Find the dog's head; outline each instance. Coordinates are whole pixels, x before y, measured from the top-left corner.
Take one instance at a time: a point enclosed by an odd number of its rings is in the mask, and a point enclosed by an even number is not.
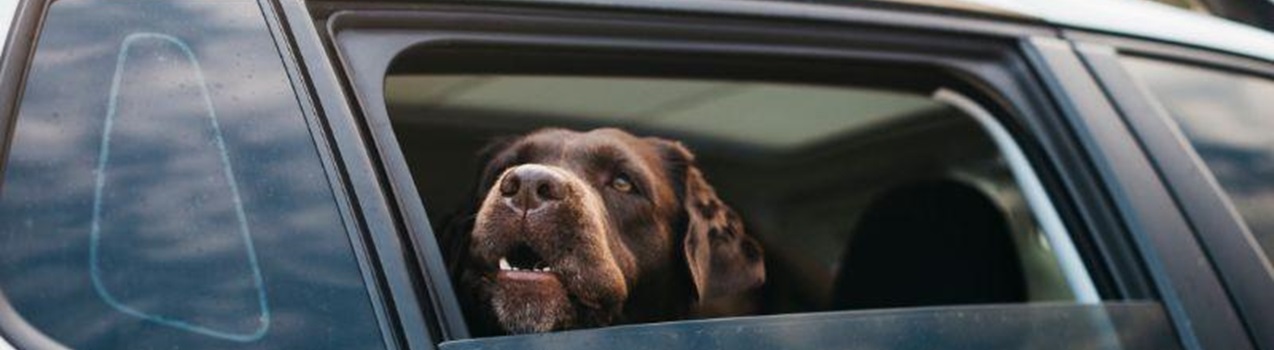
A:
[[[760,245],[745,233],[737,214],[721,201],[695,164],[693,155],[679,143],[653,138],[639,138],[618,129],[600,129],[587,132],[546,129],[490,146],[486,167],[481,176],[474,219],[446,238],[452,272],[475,327],[497,333],[525,333],[684,317],[697,306],[736,296],[759,287],[766,277]]]

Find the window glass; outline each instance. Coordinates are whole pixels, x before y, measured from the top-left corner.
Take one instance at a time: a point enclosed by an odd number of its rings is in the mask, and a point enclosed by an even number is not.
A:
[[[242,0],[172,2],[143,0],[66,0],[52,3],[32,61],[12,140],[0,195],[0,289],[24,321],[71,348],[369,348],[384,347],[372,304],[318,152],[257,1]]]
[[[1274,105],[1269,98],[1274,95],[1274,81],[1253,76],[1220,71],[1133,57],[1124,57],[1124,64],[1141,81],[1145,84],[1177,124],[1235,206],[1267,257],[1274,256],[1274,153]]]
[[[1116,302],[1100,305],[1030,304],[918,308],[872,312],[846,312],[807,314],[655,324],[525,337],[504,337],[443,343],[442,350],[554,348],[558,349],[639,347],[673,350],[710,348],[733,349],[1006,349],[1133,349],[1160,350],[1179,349],[1162,308],[1154,302]]]

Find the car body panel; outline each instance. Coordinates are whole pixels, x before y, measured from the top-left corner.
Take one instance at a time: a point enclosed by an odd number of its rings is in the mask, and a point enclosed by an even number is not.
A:
[[[1054,0],[1050,1],[1030,0],[957,0],[963,2],[978,4],[1017,13],[1063,27],[1110,33],[1189,45],[1274,61],[1274,36],[1260,29],[1203,14],[1149,1],[1137,0]]]

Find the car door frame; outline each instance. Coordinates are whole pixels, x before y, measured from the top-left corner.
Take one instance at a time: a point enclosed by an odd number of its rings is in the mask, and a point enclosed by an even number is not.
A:
[[[433,299],[427,295],[437,295],[434,284],[424,283],[421,267],[428,265],[419,259],[430,259],[431,255],[420,255],[415,247],[422,246],[401,235],[401,221],[389,200],[376,166],[375,155],[364,142],[366,131],[355,118],[351,107],[356,105],[350,100],[328,56],[333,53],[326,46],[304,0],[267,0],[271,6],[267,14],[273,21],[283,55],[287,62],[300,100],[309,102],[308,107],[320,120],[319,128],[329,142],[326,146],[337,165],[345,196],[356,215],[364,251],[369,257],[375,285],[368,288],[378,292],[374,296],[384,307],[391,347],[407,349],[432,349],[439,329],[426,320],[426,310],[436,309],[435,305],[423,305]],[[442,262],[435,253],[432,258]]]
[[[745,3],[708,1],[695,4],[609,4],[605,6],[555,7],[473,4],[433,4],[402,6],[408,10],[501,12],[532,16],[561,11],[592,14],[591,20],[606,21],[606,15],[659,14],[748,23],[799,23],[841,33],[856,26],[895,32],[922,32],[914,40],[933,40],[952,35],[967,35],[1018,43],[1023,59],[1011,79],[1026,79],[1025,96],[1014,96],[1033,108],[1030,119],[1009,123],[1014,130],[1035,136],[1030,140],[1020,140],[1046,165],[1050,184],[1069,203],[1062,214],[1075,226],[1072,230],[1086,250],[1100,252],[1091,258],[1107,271],[1093,271],[1094,278],[1112,280],[1104,294],[1118,298],[1160,298],[1186,347],[1246,348],[1250,345],[1243,334],[1232,309],[1207,265],[1187,265],[1203,253],[1192,239],[1179,211],[1151,199],[1170,197],[1125,128],[1102,132],[1107,122],[1093,117],[1116,115],[1106,97],[1075,92],[1074,84],[1095,84],[1085,71],[1074,71],[1077,57],[1069,46],[1040,49],[1062,39],[1055,29],[1019,19],[985,18],[867,6],[834,6],[782,3]],[[369,121],[364,102],[353,85],[333,38],[343,29],[327,19],[336,12],[382,10],[394,6],[382,4],[359,5],[328,3],[309,9],[298,0],[281,0],[281,7],[317,98],[321,105],[351,181],[354,195],[375,223],[371,234],[399,244],[374,246],[378,256],[400,254],[412,263],[400,267],[418,274],[412,282],[419,288],[423,318],[402,324],[428,324],[427,335],[409,343],[411,347],[434,347],[430,339],[463,339],[467,337],[442,264],[438,246],[386,120]],[[1062,71],[1082,74],[1081,78],[1057,73],[1058,60],[1076,60]],[[1151,193],[1143,199],[1127,199],[1133,190]],[[410,20],[399,18],[396,25],[410,26]],[[392,247],[408,248],[396,253]]]
[[[1113,102],[1156,168],[1191,227],[1191,231],[1204,249],[1248,329],[1248,333],[1260,348],[1274,349],[1274,333],[1267,331],[1274,328],[1274,299],[1268,291],[1274,290],[1274,267],[1264,254],[1236,208],[1189,141],[1181,132],[1167,110],[1159,104],[1151,92],[1122,65],[1120,58],[1125,56],[1147,58],[1206,69],[1274,79],[1274,62],[1199,48],[1075,30],[1069,30],[1064,34],[1073,41],[1089,70],[1093,72],[1105,93]]]
[[[0,86],[0,175],[4,174],[5,164],[8,158],[8,151],[11,140],[18,107],[25,81],[30,59],[34,52],[36,39],[43,23],[43,16],[52,0],[19,0],[4,45],[3,60],[0,64],[0,81],[9,82]],[[0,180],[0,190],[4,183]]]

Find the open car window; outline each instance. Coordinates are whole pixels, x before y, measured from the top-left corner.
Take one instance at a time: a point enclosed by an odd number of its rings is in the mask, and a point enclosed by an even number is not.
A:
[[[1063,264],[1076,264],[1072,247],[1060,247],[1072,255],[1059,254],[1041,222],[1055,222],[1055,214],[1034,212],[1000,147],[980,122],[952,104],[926,96],[888,90],[771,83],[655,78],[445,74],[389,76],[386,81],[387,101],[398,138],[428,210],[442,217],[462,209],[472,197],[482,159],[473,156],[493,140],[549,127],[583,130],[616,126],[639,135],[674,138],[687,145],[721,197],[740,213],[768,253],[769,303],[762,308],[774,313],[823,310],[972,303],[1098,300],[1082,265],[1070,267],[1074,283],[1069,283]],[[435,232],[445,232],[445,218],[435,221]],[[1053,226],[1055,237],[1067,235],[1060,226]]]
[[[766,249],[767,282],[754,315],[775,316],[622,327],[595,331],[447,343],[445,348],[515,348],[524,346],[605,347],[665,339],[667,348],[689,348],[708,343],[730,347],[819,347],[845,343],[910,348],[934,346],[1065,348],[1094,344],[1114,348],[1159,348],[1165,336],[1120,338],[1144,326],[1166,332],[1164,314],[1154,302],[1102,303],[1035,174],[1005,128],[975,102],[947,89],[924,95],[889,89],[740,81],[613,76],[416,73],[386,77],[386,100],[395,133],[428,211],[437,214],[435,232],[448,231],[446,213],[461,211],[472,196],[483,157],[473,157],[494,140],[547,127],[585,130],[615,126],[636,134],[675,138],[696,152],[696,160],[721,197],[732,205]],[[1038,330],[1050,329],[1070,334],[1062,341]],[[864,310],[811,315],[800,312]]]
[[[440,245],[445,261],[427,267],[430,280],[446,287],[433,296],[445,307],[455,300],[465,318],[439,310],[445,347],[694,347],[709,344],[815,347],[829,344],[908,344],[899,337],[934,340],[934,345],[1155,348],[1177,346],[1159,303],[1099,293],[1091,273],[1102,270],[1097,252],[1081,251],[1069,230],[1078,227],[1037,144],[1010,107],[947,65],[907,64],[856,51],[865,45],[812,59],[818,49],[702,48],[678,40],[674,33],[703,29],[695,25],[605,27],[626,36],[589,32],[596,23],[478,14],[451,22],[452,14],[427,11],[376,22],[383,13],[338,13],[328,21],[407,225],[408,235]],[[627,144],[675,144],[685,148],[675,162],[643,162],[644,169],[679,169],[668,173],[710,183],[714,201],[687,202],[684,215],[660,222],[676,231],[669,266],[659,278],[683,279],[669,288],[641,290],[705,298],[691,247],[696,217],[718,212],[721,202],[762,249],[743,249],[743,256],[764,252],[764,286],[724,313],[696,313],[703,304],[651,317],[652,304],[620,302],[638,316],[621,315],[593,323],[571,323],[597,307],[581,293],[571,267],[559,265],[560,257],[587,250],[567,240],[532,241],[560,235],[582,237],[574,226],[531,223],[531,213],[574,193],[599,193],[579,208],[605,208],[599,219],[572,222],[603,227],[613,212],[641,207],[639,202],[606,202],[618,192],[641,194],[653,187],[640,175],[617,187],[611,175],[594,176],[589,166],[611,163],[607,154],[660,154],[639,159],[669,159],[664,153],[616,149],[598,139],[624,139]],[[538,289],[504,285],[504,277],[552,288]],[[632,273],[605,280],[645,287]],[[1070,329],[1056,334],[1023,335],[1025,329]],[[703,39],[726,33],[681,33]],[[693,193],[673,184],[679,200]],[[543,181],[566,181],[569,191]]]

